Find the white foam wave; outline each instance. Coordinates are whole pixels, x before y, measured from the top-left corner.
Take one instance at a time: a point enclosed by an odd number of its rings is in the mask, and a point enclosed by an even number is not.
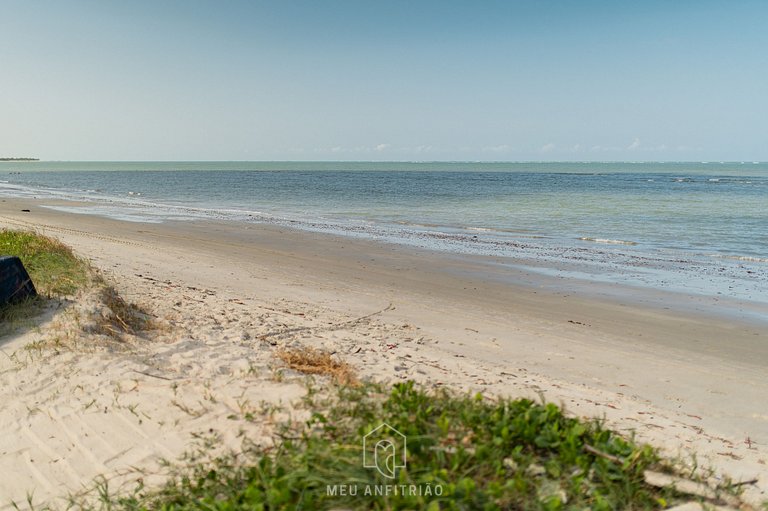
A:
[[[625,240],[618,240],[602,238],[580,237],[579,239],[583,241],[587,241],[597,243],[609,244],[626,245],[637,245],[637,242]]]
[[[768,263],[768,258],[763,258],[751,256],[726,255],[720,254],[709,254],[709,257],[717,258],[722,259],[734,260],[747,262]]]

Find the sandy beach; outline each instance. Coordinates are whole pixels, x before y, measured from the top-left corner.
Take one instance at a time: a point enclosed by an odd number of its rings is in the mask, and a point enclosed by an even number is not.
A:
[[[9,199],[0,202],[0,228],[31,229],[61,239],[93,264],[127,299],[144,305],[166,326],[151,337],[123,347],[91,345],[77,322],[88,314],[88,300],[50,312],[41,326],[2,340],[0,364],[0,423],[5,433],[0,440],[0,509],[10,509],[12,500],[22,505],[31,493],[36,504],[86,489],[98,475],[119,482],[159,473],[159,458],[174,460],[207,436],[215,436],[220,447],[236,449],[245,438],[268,443],[274,422],[291,413],[291,403],[304,394],[301,378],[289,372],[282,376],[274,351],[283,345],[325,348],[352,364],[362,377],[385,381],[407,380],[494,395],[544,397],[578,416],[605,418],[611,427],[662,448],[666,454],[696,459],[737,480],[759,480],[745,487],[745,496],[754,503],[768,498],[768,378],[768,321],[759,317],[767,311],[748,303],[545,276],[486,257],[467,257],[264,225],[215,222],[134,223],[50,210],[41,201]],[[36,349],[34,343],[57,335],[77,337],[76,348]]]

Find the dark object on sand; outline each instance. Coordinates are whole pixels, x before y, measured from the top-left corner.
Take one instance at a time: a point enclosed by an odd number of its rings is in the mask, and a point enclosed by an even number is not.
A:
[[[4,305],[10,303],[19,301],[29,297],[35,297],[37,293],[33,283],[22,263],[18,257],[12,256],[2,256],[0,259],[0,305]]]
[[[23,209],[20,211],[25,212],[30,212],[30,210],[28,209]]]

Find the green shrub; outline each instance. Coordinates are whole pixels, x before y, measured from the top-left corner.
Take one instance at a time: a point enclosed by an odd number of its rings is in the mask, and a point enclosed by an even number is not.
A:
[[[387,393],[381,386],[368,384],[355,388],[342,386],[330,400],[323,400],[310,393],[307,405],[316,411],[308,422],[286,426],[275,449],[252,448],[236,457],[225,457],[184,470],[158,491],[141,489],[129,497],[110,496],[104,491],[102,505],[112,509],[217,510],[372,509],[376,510],[435,509],[465,510],[538,509],[656,509],[675,499],[669,491],[645,485],[642,471],[659,463],[658,455],[650,447],[637,445],[603,428],[598,422],[585,422],[565,416],[556,405],[536,403],[526,399],[490,401],[479,396],[458,396],[445,392],[427,392],[410,382],[397,385]],[[362,437],[385,421],[407,437],[407,467],[399,470],[394,481],[362,465]],[[367,487],[374,493],[377,485],[406,488],[397,494],[366,496]],[[336,485],[356,489],[356,495],[341,495]]]

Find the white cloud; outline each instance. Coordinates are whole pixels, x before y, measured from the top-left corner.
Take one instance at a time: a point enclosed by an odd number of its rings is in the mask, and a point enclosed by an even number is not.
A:
[[[592,152],[616,152],[624,150],[626,148],[615,146],[609,146],[595,145],[588,149]]]
[[[634,151],[651,152],[662,152],[667,151],[668,147],[666,144],[661,144],[653,146],[643,145],[640,140],[637,136],[630,145],[625,148],[628,150]]]
[[[614,152],[619,153],[625,151],[634,151],[646,153],[653,152],[663,152],[667,151],[671,148],[665,144],[662,144],[654,146],[643,145],[639,138],[635,138],[631,144],[625,147],[596,145],[591,146],[588,150],[591,152]],[[574,149],[576,149],[575,145]]]
[[[353,147],[343,146],[337,146],[312,149],[316,153],[347,154],[355,154],[376,152],[380,152],[391,148],[391,144],[380,144],[374,147],[368,146],[357,146]]]
[[[548,143],[543,146],[540,149],[541,152],[550,152],[554,150],[556,146],[554,143]]]
[[[481,149],[482,153],[483,152],[502,153],[510,151],[511,147],[507,144],[500,144],[502,145],[490,146],[486,146]]]

